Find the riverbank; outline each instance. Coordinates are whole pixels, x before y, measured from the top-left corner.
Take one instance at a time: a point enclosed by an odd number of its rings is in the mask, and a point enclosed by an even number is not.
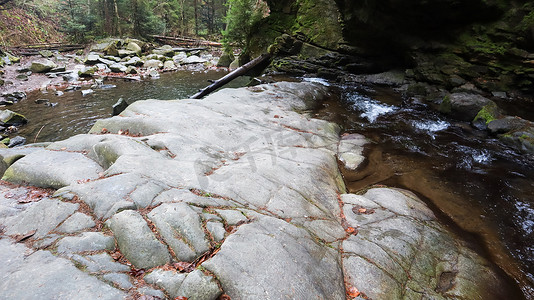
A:
[[[12,187],[3,198],[2,223],[5,227],[0,245],[10,257],[2,267],[2,293],[15,298],[30,295],[71,295],[115,299],[131,297],[214,299],[222,295],[235,299],[325,298],[334,299],[362,299],[421,294],[433,297],[453,295],[471,299],[516,295],[517,290],[501,278],[493,265],[471,250],[455,235],[437,222],[433,213],[415,196],[407,191],[373,187],[357,195],[347,194],[336,156],[347,166],[357,168],[363,159],[362,152],[366,139],[358,135],[339,136],[339,126],[313,118],[307,113],[320,105],[329,94],[323,86],[309,83],[277,83],[248,88],[222,90],[202,100],[140,101],[129,106],[120,116],[98,121],[88,134],[75,136],[67,140],[0,151],[9,167],[4,174],[3,180],[56,189],[53,196],[42,191],[40,199],[21,199]],[[42,214],[43,210],[50,211],[37,223],[34,216]],[[60,265],[64,273],[55,272]]]

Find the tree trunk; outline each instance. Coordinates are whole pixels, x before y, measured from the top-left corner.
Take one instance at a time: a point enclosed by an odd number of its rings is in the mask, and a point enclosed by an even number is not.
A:
[[[191,97],[191,99],[199,99],[207,95],[221,87],[225,85],[234,79],[245,74],[256,66],[270,59],[272,55],[268,54],[262,54],[262,55],[253,60],[246,64],[238,68],[215,82],[207,87],[203,89],[196,94]]]

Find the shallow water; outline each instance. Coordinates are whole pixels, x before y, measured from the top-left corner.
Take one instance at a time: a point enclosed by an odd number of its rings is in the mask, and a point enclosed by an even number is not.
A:
[[[366,164],[355,172],[343,172],[350,192],[356,192],[370,185],[379,184],[408,189],[416,193],[430,205],[441,220],[468,242],[471,247],[495,263],[519,285],[527,299],[534,299],[534,183],[533,159],[516,153],[493,138],[470,128],[469,124],[456,121],[434,112],[425,103],[409,102],[390,89],[361,86],[340,87],[340,98],[329,101],[316,115],[341,124],[345,132],[364,134],[370,141],[366,148]],[[510,299],[521,299],[521,295],[511,295]]]
[[[27,99],[8,107],[8,109],[21,113],[29,120],[28,124],[21,127],[17,134],[27,138],[27,143],[46,141],[54,141],[61,140],[74,135],[88,132],[91,127],[98,119],[110,117],[112,112],[112,105],[122,98],[128,103],[146,99],[157,99],[166,100],[187,98],[210,84],[207,80],[216,80],[228,73],[222,69],[203,72],[181,71],[161,74],[160,79],[149,79],[139,82],[129,82],[118,79],[105,81],[104,85],[115,85],[115,88],[92,88],[95,92],[83,97],[81,91],[89,89],[91,85],[83,85],[81,90],[66,92],[61,96],[57,96],[52,92],[44,94],[38,91],[29,94]],[[230,83],[227,87],[241,87],[250,81],[246,78],[239,78]],[[53,107],[35,103],[36,99],[46,99],[55,105]]]

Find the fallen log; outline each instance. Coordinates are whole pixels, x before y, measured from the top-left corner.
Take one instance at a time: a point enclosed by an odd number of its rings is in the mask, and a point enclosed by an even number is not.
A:
[[[271,54],[263,54],[258,57],[244,65],[231,72],[220,79],[213,82],[214,83],[201,90],[196,94],[191,97],[191,99],[199,99],[225,85],[234,79],[245,74],[252,69],[261,63],[265,62],[271,58]]]

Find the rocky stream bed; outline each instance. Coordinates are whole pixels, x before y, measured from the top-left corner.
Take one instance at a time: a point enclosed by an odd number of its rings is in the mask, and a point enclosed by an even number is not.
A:
[[[134,103],[118,116],[97,121],[88,134],[77,135],[65,140],[0,150],[4,174],[0,202],[0,254],[2,258],[0,287],[3,297],[14,299],[117,299],[128,298],[151,299],[347,299],[504,299],[519,292],[494,265],[475,252],[454,233],[438,222],[433,212],[411,192],[382,186],[371,186],[356,194],[348,194],[337,163],[354,170],[364,159],[362,151],[367,139],[357,134],[340,136],[339,125],[310,117],[309,113],[328,96],[328,89],[316,83],[280,83],[246,88],[222,90],[202,100],[140,101]]]

